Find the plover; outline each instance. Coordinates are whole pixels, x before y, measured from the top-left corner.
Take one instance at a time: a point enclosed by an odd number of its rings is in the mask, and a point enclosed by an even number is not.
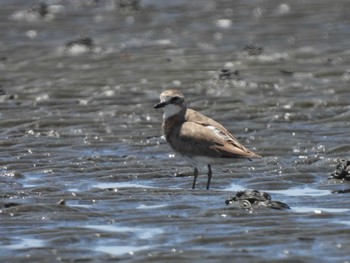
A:
[[[226,163],[238,158],[261,158],[261,156],[249,150],[238,142],[229,131],[220,124],[212,119],[194,110],[187,108],[184,96],[179,90],[171,89],[161,93],[160,98],[160,102],[153,107],[157,109],[162,107],[164,111],[162,128],[165,138],[175,152],[179,154],[190,162],[194,168],[194,177],[192,189],[195,189],[198,172],[197,166],[200,164],[206,164],[208,168],[208,177],[206,189],[209,189],[212,175],[211,165],[217,163]]]

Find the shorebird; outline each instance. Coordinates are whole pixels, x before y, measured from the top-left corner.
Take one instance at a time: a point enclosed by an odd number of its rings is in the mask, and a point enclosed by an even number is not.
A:
[[[164,91],[160,95],[160,102],[153,107],[157,109],[162,107],[164,112],[162,128],[166,140],[171,146],[175,153],[179,154],[190,162],[194,168],[194,176],[192,189],[195,189],[198,172],[197,165],[205,163],[208,168],[208,177],[206,189],[209,189],[212,175],[211,165],[217,163],[226,163],[238,158],[261,158],[261,156],[249,150],[238,142],[228,130],[220,124],[212,119],[194,110],[187,108],[184,96],[180,91],[173,89]]]

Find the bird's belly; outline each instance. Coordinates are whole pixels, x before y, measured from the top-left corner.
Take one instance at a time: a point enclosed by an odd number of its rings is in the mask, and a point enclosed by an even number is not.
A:
[[[196,166],[204,166],[208,164],[228,164],[233,162],[234,161],[230,158],[213,158],[205,156],[193,156],[181,155],[181,154],[179,155],[191,164],[191,165]]]

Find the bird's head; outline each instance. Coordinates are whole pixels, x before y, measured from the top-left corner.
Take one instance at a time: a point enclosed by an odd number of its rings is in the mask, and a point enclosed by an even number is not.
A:
[[[154,108],[158,109],[159,108],[163,108],[164,114],[164,119],[166,119],[172,116],[177,114],[181,111],[186,108],[186,104],[185,99],[182,93],[177,90],[171,89],[172,90],[167,90],[161,93],[160,98],[160,102],[155,105]]]

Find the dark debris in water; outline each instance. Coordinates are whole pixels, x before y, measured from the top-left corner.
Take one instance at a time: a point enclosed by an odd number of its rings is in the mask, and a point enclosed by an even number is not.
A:
[[[339,164],[337,166],[335,171],[331,173],[329,179],[338,179],[348,181],[350,181],[350,160],[341,160]]]
[[[3,88],[1,84],[0,86],[0,96],[3,95],[7,94],[6,93],[6,92]]]
[[[252,56],[256,56],[261,55],[263,51],[263,47],[258,46],[250,42],[248,43],[247,43],[245,47],[244,46],[243,50],[248,52],[248,55]]]
[[[42,17],[46,16],[49,13],[47,4],[42,2],[38,3],[37,3],[32,6],[30,10],[33,12],[34,12],[38,14]]]
[[[227,68],[222,68],[221,70],[220,68],[219,76],[219,80],[223,81],[224,80],[228,80],[235,79],[239,76],[239,72],[238,70],[234,70]]]
[[[38,2],[33,4],[28,8],[23,10],[19,10],[15,12],[12,14],[12,18],[16,20],[31,22],[37,21],[44,20],[48,21],[53,19],[58,11],[57,6],[56,4],[56,8],[50,8],[53,7],[44,2]],[[56,9],[56,11],[53,10]]]
[[[57,203],[57,205],[60,205],[65,206],[66,205],[66,201],[63,199],[59,200]]]
[[[255,208],[265,207],[268,208],[280,210],[286,209],[290,209],[290,207],[286,204],[282,202],[278,201],[272,201],[271,197],[269,194],[265,192],[261,192],[257,190],[247,190],[243,191],[238,191],[235,196],[231,197],[225,201],[226,205],[230,205],[231,207],[246,210],[251,210]]]
[[[289,70],[281,69],[283,70],[280,70],[281,73],[288,76],[291,76],[295,73],[293,71]]]
[[[91,37],[85,36],[74,40],[70,41],[65,44],[66,47],[69,48],[73,47],[74,45],[78,45],[83,46],[87,48],[92,49],[95,47],[94,41]]]
[[[65,51],[71,54],[76,55],[87,53],[98,54],[103,54],[105,50],[106,49],[97,45],[96,44],[93,38],[88,36],[82,36],[80,37],[72,40],[65,43],[64,48]]]
[[[341,194],[350,193],[350,189],[344,189],[342,190],[333,190],[332,193],[335,194]]]
[[[20,206],[22,204],[14,202],[13,202],[9,202],[4,204],[4,208],[8,208],[16,206]]]
[[[140,10],[140,1],[138,0],[119,0],[119,4],[118,5],[120,10],[124,11],[122,12],[127,12],[136,11]]]

